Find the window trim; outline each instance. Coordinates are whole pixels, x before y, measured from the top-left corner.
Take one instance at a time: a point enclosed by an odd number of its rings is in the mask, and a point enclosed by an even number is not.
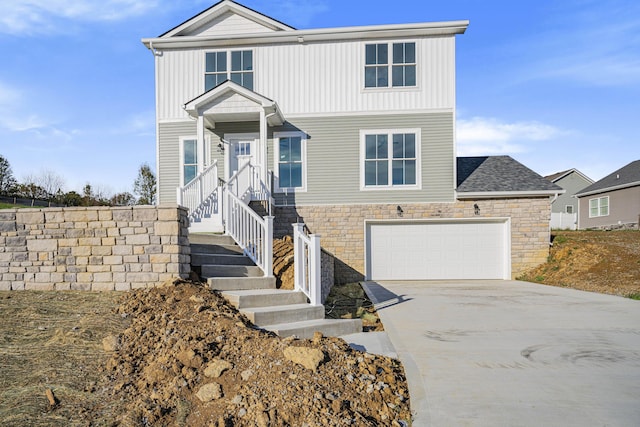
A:
[[[252,55],[252,68],[251,72],[253,75],[252,80],[253,84],[253,88],[247,88],[248,90],[255,91],[256,76],[255,57],[255,49],[251,48],[243,49],[244,48],[230,49],[207,50],[203,52],[204,57],[203,60],[203,77],[202,81],[203,93],[214,88],[206,89],[206,76],[216,74],[215,72],[206,72],[207,54],[212,53],[218,53],[225,52],[227,64],[226,76],[226,80],[231,81],[231,74],[235,72],[232,70],[232,52],[238,52],[251,51]],[[249,72],[248,71],[234,71],[240,73],[244,74]]]
[[[609,196],[602,196],[595,198],[589,199],[589,204],[588,208],[589,210],[589,218],[593,218],[609,216],[610,212],[610,201]],[[591,205],[595,200],[597,203],[597,215],[592,215],[592,209]],[[602,212],[603,207],[602,200],[606,200],[606,206],[607,210],[605,215]]]
[[[386,191],[390,191],[422,190],[422,173],[421,169],[422,165],[421,150],[422,141],[420,128],[389,128],[385,129],[360,129],[360,158],[359,162],[360,174],[360,191],[378,191],[382,190]],[[389,138],[388,150],[389,156],[387,156],[389,180],[387,185],[365,185],[366,140],[366,136],[374,134],[387,134]],[[415,134],[416,178],[416,184],[393,185],[393,142],[392,134]]]
[[[565,213],[570,214],[574,214],[574,206],[572,205],[565,205]],[[571,212],[568,211],[571,210]]]
[[[273,137],[273,151],[274,155],[273,160],[274,188],[274,192],[281,193],[302,193],[307,191],[307,134],[300,131],[285,131],[283,132],[274,132]],[[301,139],[302,180],[302,187],[279,187],[279,180],[279,161],[280,153],[279,146],[280,138],[286,138],[289,137],[300,137]]]
[[[188,140],[196,140],[196,158],[197,162],[196,165],[197,171],[196,176],[207,166],[211,164],[212,160],[211,147],[211,140],[210,135],[205,135],[204,146],[204,155],[207,160],[206,164],[202,158],[203,148],[199,142],[197,135],[187,135],[185,136],[179,136],[179,186],[182,187],[189,183],[184,183],[184,142]]]
[[[362,47],[361,64],[360,71],[361,87],[363,92],[400,91],[414,91],[420,89],[420,78],[419,49],[420,45],[418,40],[411,39],[405,40],[383,40],[363,42]],[[397,64],[396,65],[415,65],[416,75],[415,86],[393,86],[392,78],[393,74],[393,45],[401,43],[403,44],[410,43],[414,43],[415,47],[415,63]],[[366,65],[366,45],[379,45],[385,43],[388,47],[387,51],[388,55],[386,67],[388,79],[387,86],[366,87],[366,67],[377,67],[383,65],[372,64]]]

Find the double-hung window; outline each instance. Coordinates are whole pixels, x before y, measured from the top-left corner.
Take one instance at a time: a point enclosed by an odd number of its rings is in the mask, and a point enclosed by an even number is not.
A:
[[[419,188],[419,182],[420,170],[419,164],[420,130],[383,130],[361,131],[361,153],[362,161],[361,181],[363,189],[388,188]]]
[[[589,217],[593,217],[608,216],[609,214],[609,196],[602,197],[596,198],[589,200]]]
[[[237,50],[234,51],[207,52],[205,55],[205,91],[212,89],[226,80],[230,80],[247,88],[253,91],[253,52],[250,50]]]
[[[391,43],[365,44],[365,88],[385,88],[390,86],[395,87],[416,87],[416,46],[415,42],[403,42],[399,43]]]
[[[304,191],[306,187],[306,139],[304,134],[299,132],[283,132],[274,134],[274,151],[276,162],[276,190],[285,190]]]
[[[182,144],[182,185],[184,186],[193,180],[198,175],[198,160],[197,139],[185,138],[181,140]]]

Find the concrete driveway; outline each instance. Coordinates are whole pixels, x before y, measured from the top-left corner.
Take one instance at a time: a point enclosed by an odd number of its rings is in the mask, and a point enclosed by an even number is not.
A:
[[[515,281],[460,281],[430,282],[367,282],[364,287],[376,305],[389,337],[405,367],[410,389],[412,409],[415,413],[414,426],[640,426],[640,302],[623,298]]]

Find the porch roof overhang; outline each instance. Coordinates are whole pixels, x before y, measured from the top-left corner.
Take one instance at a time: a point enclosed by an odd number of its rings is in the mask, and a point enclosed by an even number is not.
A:
[[[283,124],[285,120],[283,114],[275,101],[231,81],[228,80],[184,104],[183,108],[191,117],[197,118],[202,115],[208,127],[215,128],[215,122],[259,121],[263,112],[268,126],[278,126]]]

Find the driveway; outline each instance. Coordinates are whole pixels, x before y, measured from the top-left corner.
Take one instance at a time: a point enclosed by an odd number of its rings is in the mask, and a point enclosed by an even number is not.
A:
[[[367,282],[364,287],[376,306],[393,345],[404,365],[409,383],[415,426],[640,426],[640,302],[617,297],[515,281],[430,281],[426,282]]]

